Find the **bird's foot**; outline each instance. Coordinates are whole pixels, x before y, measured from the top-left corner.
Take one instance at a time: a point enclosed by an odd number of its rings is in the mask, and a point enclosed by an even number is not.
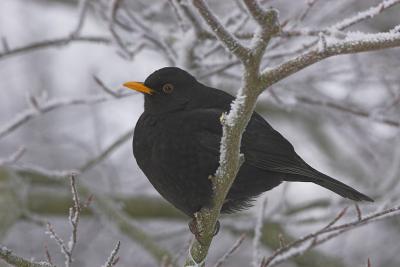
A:
[[[188,224],[189,228],[191,232],[195,237],[197,241],[201,244],[200,239],[202,232],[203,231],[199,230],[197,226],[197,222],[195,218],[193,218]],[[213,236],[215,236],[219,233],[220,227],[220,223],[221,222],[217,221],[214,229]]]
[[[217,220],[214,230],[213,236],[216,236],[219,232],[220,228],[220,224],[219,220]]]

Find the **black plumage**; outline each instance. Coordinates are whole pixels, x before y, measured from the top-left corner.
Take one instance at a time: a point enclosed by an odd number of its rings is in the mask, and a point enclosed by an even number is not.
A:
[[[173,67],[167,67],[154,72],[145,80],[144,84],[133,82],[124,84],[125,86],[145,93],[144,111],[136,124],[133,141],[133,152],[138,165],[158,192],[176,207],[191,217],[202,207],[209,205],[212,191],[209,176],[215,173],[219,160],[219,147],[222,131],[220,120],[221,114],[229,110],[230,104],[234,98],[230,95],[220,90],[205,86],[184,70]],[[242,139],[241,151],[244,155],[245,159],[222,207],[222,212],[229,213],[248,207],[256,196],[277,186],[283,181],[291,181],[312,182],[328,189],[344,197],[357,201],[373,201],[371,198],[344,184],[312,168],[298,155],[290,143],[258,114],[254,112]]]

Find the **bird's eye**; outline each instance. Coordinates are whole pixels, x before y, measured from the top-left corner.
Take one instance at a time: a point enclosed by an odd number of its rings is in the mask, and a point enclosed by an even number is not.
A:
[[[167,94],[171,93],[174,89],[174,86],[172,84],[168,83],[166,84],[164,84],[162,88],[163,92],[167,93]]]

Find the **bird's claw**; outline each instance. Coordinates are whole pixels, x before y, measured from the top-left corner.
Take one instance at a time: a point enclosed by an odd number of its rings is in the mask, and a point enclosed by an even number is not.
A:
[[[201,244],[203,243],[200,241],[201,237],[202,231],[198,229],[197,224],[197,222],[195,218],[193,218],[188,224],[189,228],[191,232],[195,237],[197,241]],[[221,222],[217,221],[214,229],[213,236],[216,236],[219,232],[220,227],[220,223]]]

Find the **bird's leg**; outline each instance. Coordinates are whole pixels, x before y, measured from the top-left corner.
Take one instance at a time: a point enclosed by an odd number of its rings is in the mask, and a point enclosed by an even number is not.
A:
[[[200,237],[202,232],[201,230],[200,232],[197,226],[197,223],[196,218],[193,218],[188,224],[190,230],[195,237],[198,242],[201,243],[200,241]],[[216,236],[218,234],[220,227],[220,223],[221,222],[217,221],[214,229],[213,236]]]

